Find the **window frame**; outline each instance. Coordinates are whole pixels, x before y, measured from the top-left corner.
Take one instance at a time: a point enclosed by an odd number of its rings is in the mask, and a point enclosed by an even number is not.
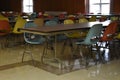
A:
[[[86,13],[90,13],[90,8],[89,10],[90,4],[90,0],[85,0],[85,11]],[[110,8],[109,15],[111,13],[112,9],[112,0],[110,0]],[[101,7],[99,8],[102,8],[102,5],[100,5]],[[103,0],[99,0],[101,1]],[[100,4],[101,4],[101,3],[100,2]]]
[[[27,13],[33,13],[34,11],[34,0],[32,0],[32,11],[24,11],[24,0],[22,0],[22,12]],[[30,4],[29,6],[31,6]],[[27,0],[25,0],[25,1],[26,1]]]

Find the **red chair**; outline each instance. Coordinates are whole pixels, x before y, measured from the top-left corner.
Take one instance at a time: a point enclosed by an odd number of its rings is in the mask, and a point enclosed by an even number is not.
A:
[[[103,42],[110,41],[113,39],[113,35],[114,37],[117,31],[118,25],[118,23],[116,22],[111,22],[106,28],[103,34],[103,35],[100,40],[101,41]]]
[[[43,18],[44,17],[42,12],[39,12],[37,17],[39,18]]]
[[[113,43],[114,39],[114,38],[116,35],[118,28],[118,23],[114,21],[115,22],[112,22],[106,27],[100,40],[100,49],[103,49],[104,52],[107,48],[109,50],[110,56],[109,54],[110,57],[108,58],[111,58],[113,54],[111,51],[112,51],[111,48],[111,43]],[[104,54],[105,53],[101,54],[104,55]]]
[[[65,14],[59,14],[58,16],[60,23],[63,23],[66,18]]]
[[[0,36],[3,36],[9,33],[10,33],[11,29],[9,22],[6,20],[0,20]]]
[[[0,39],[1,37],[0,42],[1,48],[6,48],[4,47],[8,46],[8,38],[7,40],[8,34],[9,34],[11,30],[9,22],[6,20],[0,20]]]

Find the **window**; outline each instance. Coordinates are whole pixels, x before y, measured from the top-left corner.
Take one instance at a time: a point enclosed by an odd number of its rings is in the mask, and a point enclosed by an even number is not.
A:
[[[105,14],[109,14],[110,12],[110,0],[89,0],[89,13],[90,13],[99,14],[97,13]]]
[[[32,13],[33,11],[33,0],[23,0],[23,12],[28,13]]]

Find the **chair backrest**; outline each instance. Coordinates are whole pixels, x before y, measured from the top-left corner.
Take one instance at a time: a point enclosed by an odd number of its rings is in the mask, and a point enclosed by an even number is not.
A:
[[[57,21],[51,20],[47,21],[45,23],[46,26],[53,26],[58,24]]]
[[[42,18],[35,18],[34,21],[35,24],[39,26],[43,26],[44,24],[44,19]]]
[[[79,21],[79,23],[84,23],[89,21],[85,18],[80,18]]]
[[[75,19],[75,15],[68,15],[67,18],[73,20],[74,22]]]
[[[81,36],[79,31],[78,31],[76,32],[65,33],[66,36],[70,38],[78,38],[82,37],[82,34]],[[74,21],[70,19],[66,19],[65,21],[64,19],[64,24],[74,24]]]
[[[59,19],[65,19],[65,14],[60,14],[58,15]]]
[[[31,19],[35,19],[37,17],[37,13],[35,12],[34,12],[28,17]]]
[[[23,32],[18,31],[18,28],[23,28],[25,24],[27,21],[24,19],[21,18],[17,19],[17,20],[13,29],[13,33],[19,34]]]
[[[99,20],[101,22],[106,21],[107,20],[107,16],[104,16],[104,15],[100,17]]]
[[[112,21],[116,21],[119,20],[119,17],[115,16],[114,16],[110,17],[111,22]]]
[[[25,32],[24,34],[24,38],[25,42],[32,44],[42,44],[45,40],[43,37],[37,34],[29,33]],[[37,25],[35,23],[31,22],[27,22],[24,27],[24,28],[37,27]]]
[[[65,21],[64,19],[64,24],[74,24],[74,21],[70,19],[66,19]]]
[[[5,35],[9,33],[10,33],[11,29],[9,22],[6,20],[0,20],[0,36]]]
[[[16,20],[22,19],[21,15],[17,15],[19,16],[15,17],[15,21],[18,21]]]
[[[118,25],[118,23],[114,21],[115,22],[111,22],[106,28],[101,39],[101,41],[108,41],[113,39],[112,35],[113,36],[117,31]],[[111,37],[110,38],[110,36],[111,36]]]
[[[101,34],[103,29],[103,27],[102,24],[96,24],[91,27],[84,41],[86,44],[93,44],[99,41],[99,39],[96,38],[96,39],[93,39],[93,38],[95,38],[95,37],[100,37]],[[93,40],[92,39],[93,39]]]
[[[88,20],[91,22],[96,21],[96,16],[95,15],[91,16],[92,17]]]
[[[5,20],[9,21],[9,19],[1,14],[0,15],[0,20]]]
[[[55,22],[59,23],[59,18],[58,17],[54,17],[50,20],[57,21]]]

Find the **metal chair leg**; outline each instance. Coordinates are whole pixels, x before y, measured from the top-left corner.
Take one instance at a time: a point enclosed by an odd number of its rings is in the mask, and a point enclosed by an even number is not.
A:
[[[22,57],[22,63],[24,60],[25,54],[29,54],[30,55],[32,60],[32,64],[35,65],[33,57],[32,52],[27,50],[27,48],[30,48],[30,44],[26,43],[25,42],[25,46],[24,51]]]

